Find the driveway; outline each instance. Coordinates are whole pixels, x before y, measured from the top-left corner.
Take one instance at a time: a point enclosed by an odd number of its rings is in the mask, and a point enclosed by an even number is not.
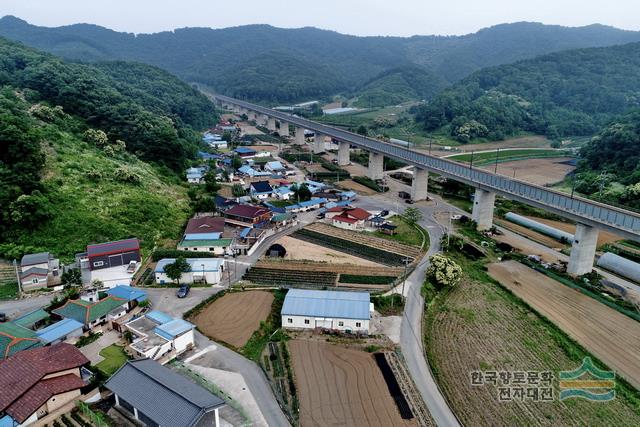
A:
[[[121,340],[117,331],[109,330],[92,343],[80,348],[81,353],[85,355],[90,361],[93,366],[104,360],[104,358],[98,353],[103,349]]]
[[[176,295],[178,288],[140,288],[146,292],[153,309],[164,312],[178,318],[182,318],[183,314],[204,300],[224,289],[222,286],[215,286],[206,288],[192,287],[186,298],[178,298]]]
[[[5,313],[10,321],[20,316],[35,310],[46,305],[48,305],[54,296],[52,295],[33,297],[17,300],[12,300],[0,301],[0,312]]]

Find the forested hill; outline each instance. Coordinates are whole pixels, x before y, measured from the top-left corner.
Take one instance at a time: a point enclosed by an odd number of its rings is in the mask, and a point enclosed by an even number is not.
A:
[[[88,243],[138,235],[149,245],[161,238],[174,237],[188,213],[185,192],[175,184],[184,167],[195,154],[199,143],[198,129],[216,122],[214,107],[207,98],[165,71],[146,65],[116,62],[94,65],[67,63],[55,57],[0,38],[0,256],[18,257],[26,251],[49,250],[67,258]]]
[[[427,130],[445,130],[463,142],[475,137],[485,137],[497,139],[522,131],[544,134],[552,138],[564,136],[593,135],[616,116],[640,105],[640,42],[603,48],[580,49],[555,53],[533,59],[481,70],[444,91],[420,111],[417,119],[423,122]]]
[[[112,31],[98,26],[83,24],[54,28],[37,27],[14,17],[8,16],[0,19],[0,35],[7,37],[67,58],[86,61],[107,60],[132,60],[158,66],[181,77],[185,81],[203,83],[225,94],[270,102],[284,102],[333,95],[337,92],[352,93],[378,75],[405,65],[418,65],[443,82],[454,82],[483,67],[507,63],[565,49],[604,46],[640,41],[640,34],[599,25],[571,28],[522,22],[495,26],[470,35],[450,37],[435,36],[395,37],[356,37],[313,28],[283,29],[262,25],[254,25],[222,29],[188,28],[154,34],[137,35]]]

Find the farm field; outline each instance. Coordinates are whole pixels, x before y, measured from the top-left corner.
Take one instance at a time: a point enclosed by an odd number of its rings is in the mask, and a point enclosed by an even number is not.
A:
[[[425,328],[426,335],[425,348],[440,387],[463,425],[476,426],[567,426],[590,425],[635,426],[640,424],[640,410],[625,397],[629,389],[622,392],[620,386],[615,400],[595,404],[582,399],[558,400],[558,371],[578,368],[586,354],[572,343],[563,334],[507,291],[491,281],[479,264],[461,260],[465,275],[461,283],[434,301],[427,310]],[[499,401],[499,387],[493,385],[471,386],[471,371],[504,371],[552,371],[554,375],[554,399],[551,403],[516,399],[505,402]],[[588,315],[582,315],[581,321],[588,319]]]
[[[322,426],[412,426],[417,425],[416,421],[402,419],[395,403],[388,390],[385,380],[372,355],[361,350],[350,349],[318,341],[292,340],[288,343],[300,402],[300,425],[305,427]]]
[[[384,238],[372,236],[367,234],[345,230],[322,223],[312,223],[304,229],[357,243],[374,247],[378,249],[396,253],[414,258],[417,258],[422,254],[419,248]]]
[[[307,260],[337,264],[357,264],[362,266],[375,267],[380,267],[378,263],[318,245],[288,236],[284,236],[276,242],[285,247],[287,252],[284,260]]]
[[[473,158],[473,163],[478,166],[489,163],[493,165],[496,155],[498,156],[498,161],[518,160],[530,158],[553,157],[562,157],[566,152],[552,149],[524,148],[519,148],[517,149],[504,149],[501,151],[481,151],[478,149],[472,150],[476,153],[471,153],[455,154],[447,157],[450,160],[454,160],[460,162],[464,162],[469,163]]]
[[[333,272],[339,274],[361,275],[380,276],[397,276],[403,273],[404,269],[397,267],[364,266],[360,264],[343,264],[316,262],[294,261],[270,261],[265,259],[258,262],[254,267],[264,267],[282,270],[301,270],[309,272]]]
[[[368,196],[377,194],[375,191],[369,188],[350,179],[346,180],[342,180],[335,183],[340,188],[347,190],[357,191],[356,192],[362,195]],[[350,171],[350,167],[348,166],[344,169]]]
[[[460,144],[456,142],[448,145],[455,145],[456,149],[462,152],[480,151],[487,150],[492,150],[508,148],[550,148],[550,142],[545,136],[532,135],[534,136],[527,136],[511,138],[503,141],[483,142],[485,143]],[[438,156],[443,156],[452,154],[452,152],[443,150],[438,146],[434,145],[432,148],[432,154]],[[429,152],[423,148],[417,151]]]
[[[206,335],[229,344],[237,348],[243,347],[252,335],[260,326],[260,322],[265,320],[269,314],[274,297],[270,292],[260,291],[249,291],[247,292],[229,293],[218,299],[201,311],[195,318],[195,322],[199,329]]]
[[[574,234],[575,232],[576,226],[573,224],[543,218],[539,218],[531,216],[527,216],[531,219],[558,229],[567,232]],[[598,234],[598,246],[600,246],[608,243],[612,243],[616,241],[621,240],[621,237],[616,235],[615,234],[600,230]]]
[[[564,180],[567,174],[575,170],[575,167],[567,162],[575,159],[567,157],[554,157],[550,158],[536,158],[521,160],[498,162],[497,174],[513,177],[515,172],[516,179],[539,185],[555,184]],[[487,164],[481,168],[493,172],[495,168],[493,164]]]
[[[544,316],[554,323],[580,344],[621,375],[635,387],[640,389],[640,323],[587,296],[575,291],[532,269],[515,261],[489,264],[489,274]]]

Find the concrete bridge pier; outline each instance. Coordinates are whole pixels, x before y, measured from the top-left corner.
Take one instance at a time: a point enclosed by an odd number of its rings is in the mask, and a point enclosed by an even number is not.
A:
[[[567,269],[568,273],[574,276],[579,276],[591,272],[593,265],[597,244],[598,234],[598,230],[593,227],[577,223],[569,261]]]
[[[324,152],[325,150],[324,146],[324,142],[325,136],[321,134],[316,132],[314,139],[313,152],[314,154],[318,154]]]
[[[350,143],[342,141],[340,143],[339,141],[338,157],[337,161],[339,166],[345,166],[350,164]]]
[[[267,127],[270,131],[274,132],[277,130],[276,125],[276,119],[272,117],[268,117],[267,115]]]
[[[427,199],[428,191],[428,170],[416,167],[413,167],[413,175],[411,196],[414,201],[421,201]]]
[[[384,155],[377,153],[371,151],[369,154],[368,177],[373,180],[384,179]]]
[[[305,143],[304,128],[296,126],[295,129],[295,143],[299,145],[304,145]]]
[[[288,137],[289,135],[289,125],[288,123],[281,120],[279,126],[279,135],[282,137]]]
[[[481,231],[490,229],[493,224],[493,213],[496,193],[477,188],[475,192],[472,214],[472,220],[476,222],[477,226],[477,230]]]

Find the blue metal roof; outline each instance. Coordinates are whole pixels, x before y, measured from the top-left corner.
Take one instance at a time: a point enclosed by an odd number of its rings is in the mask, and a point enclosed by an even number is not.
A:
[[[256,151],[250,148],[246,147],[237,147],[234,151],[237,153],[242,153],[247,154],[252,153],[256,153]]]
[[[134,288],[130,286],[124,285],[120,285],[108,290],[106,294],[119,298],[125,299],[129,301],[133,301],[135,300],[139,302],[145,301],[147,298],[147,294],[142,290]]]
[[[222,233],[218,232],[213,232],[209,233],[188,233],[184,234],[184,240],[217,240],[221,238]]]
[[[157,327],[154,330],[155,333],[169,340],[171,340],[180,335],[196,327],[192,324],[182,319],[174,319]]]
[[[155,310],[153,310],[146,314],[145,316],[151,320],[159,324],[162,324],[167,323],[173,320],[175,320],[171,316],[165,313]]]
[[[370,296],[368,292],[351,292],[290,289],[287,293],[281,312],[282,315],[335,318],[342,318],[370,320]]]
[[[242,238],[246,238],[251,231],[253,229],[250,227],[246,227],[248,228],[245,228],[241,231],[240,236]]]
[[[66,318],[60,321],[40,330],[36,331],[37,337],[45,344],[53,342],[66,336],[70,333],[77,330],[82,330],[84,325],[76,320],[68,318]]]

